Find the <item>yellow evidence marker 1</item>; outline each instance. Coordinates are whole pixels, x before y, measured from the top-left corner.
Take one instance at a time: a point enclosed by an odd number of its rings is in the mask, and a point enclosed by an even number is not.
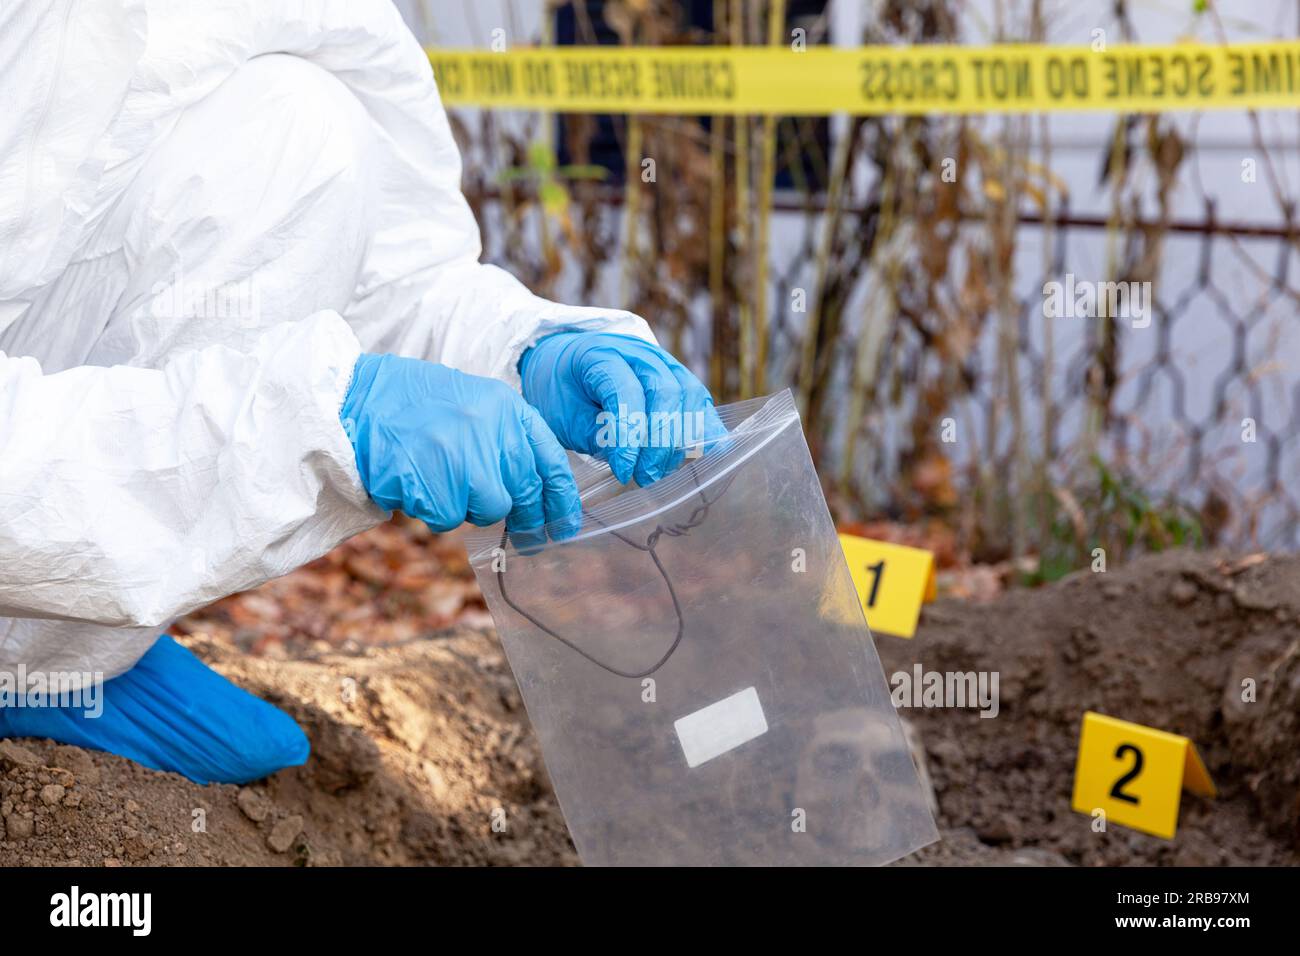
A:
[[[872,631],[910,639],[915,633],[922,603],[934,600],[937,592],[933,553],[921,549],[878,541],[841,533],[839,537],[869,626]]]
[[[1182,788],[1202,796],[1215,797],[1217,791],[1191,739],[1089,711],[1083,716],[1071,809],[1089,816],[1101,808],[1107,820],[1170,840],[1176,832]]]

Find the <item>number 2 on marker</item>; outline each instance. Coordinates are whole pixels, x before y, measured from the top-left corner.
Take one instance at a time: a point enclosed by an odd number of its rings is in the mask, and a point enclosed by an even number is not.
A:
[[[866,607],[869,609],[875,606],[876,601],[884,569],[885,561],[882,557],[882,559],[873,564],[866,566],[866,570],[872,573],[873,580]]]
[[[1124,792],[1124,787],[1138,777],[1141,772],[1144,761],[1143,753],[1136,745],[1124,743],[1118,746],[1115,752],[1115,759],[1121,759],[1130,752],[1134,758],[1132,768],[1115,782],[1110,791],[1110,796],[1114,799],[1135,805],[1140,802],[1137,796]]]
[[[1187,737],[1088,711],[1083,716],[1071,806],[1076,812],[1095,816],[1097,810],[1104,811],[1109,821],[1166,839],[1174,838],[1183,788],[1210,798],[1217,792],[1195,747]]]

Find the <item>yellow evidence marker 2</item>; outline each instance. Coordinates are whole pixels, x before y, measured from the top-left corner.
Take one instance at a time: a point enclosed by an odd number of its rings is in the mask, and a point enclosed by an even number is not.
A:
[[[933,554],[921,549],[877,541],[848,534],[839,534],[840,541],[871,631],[910,639],[915,633],[922,603],[934,600],[937,593]]]
[[[1176,832],[1182,788],[1202,796],[1215,797],[1217,791],[1191,739],[1089,711],[1083,716],[1071,809],[1087,815],[1103,809],[1107,820],[1170,840]]]

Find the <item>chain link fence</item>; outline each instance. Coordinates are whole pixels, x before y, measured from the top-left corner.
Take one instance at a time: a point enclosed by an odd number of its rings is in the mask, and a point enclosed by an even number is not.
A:
[[[1042,117],[791,118],[514,116],[487,113],[452,117],[466,155],[466,190],[484,228],[486,253],[553,298],[634,308],[724,401],[792,386],[836,517],[942,525],[977,560],[1027,559],[1034,574],[1050,578],[1087,564],[1099,547],[1118,560],[1132,552],[1190,543],[1285,550],[1300,546],[1300,497],[1290,479],[1300,473],[1300,281],[1295,206],[1285,186],[1287,161],[1253,135],[1226,151],[1260,173],[1249,202],[1218,209],[1197,168],[1198,126],[1160,115],[1109,117],[1096,140],[1074,146],[1099,166],[1104,212],[1074,213],[1067,165]],[[935,3],[924,6],[938,18],[904,27],[882,19],[864,42],[895,42],[944,22]],[[642,42],[701,42],[666,30]],[[734,43],[737,33],[724,19],[714,40]],[[1186,216],[1188,196],[1200,199],[1200,215]]]

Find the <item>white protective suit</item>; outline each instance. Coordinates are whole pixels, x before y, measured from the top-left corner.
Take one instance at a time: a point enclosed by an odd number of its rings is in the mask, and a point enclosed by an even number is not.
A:
[[[15,0],[0,9],[0,670],[120,673],[130,668],[172,620],[195,608],[292,570],[387,517],[366,497],[338,413],[360,351],[401,353],[518,384],[516,364],[526,347],[560,326],[651,336],[644,322],[630,313],[563,306],[535,297],[505,271],[479,263],[480,236],[460,189],[460,160],[424,54],[388,0]]]

